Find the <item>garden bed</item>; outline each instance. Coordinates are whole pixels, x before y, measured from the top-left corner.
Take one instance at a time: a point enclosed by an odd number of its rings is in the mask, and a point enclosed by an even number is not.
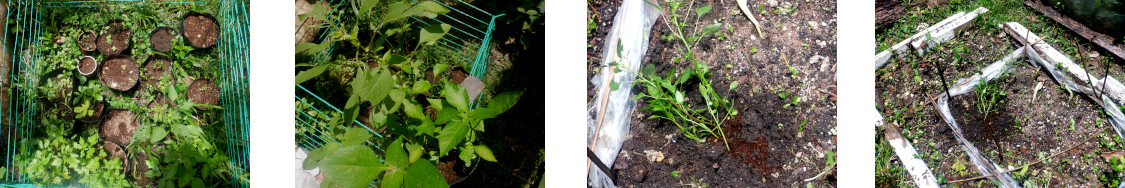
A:
[[[733,0],[721,4],[717,2],[695,2],[691,9],[712,5],[711,11],[696,22],[689,22],[688,30],[715,23],[723,23],[717,35],[707,35],[696,45],[695,56],[708,65],[712,71],[710,78],[718,93],[730,100],[737,111],[722,127],[726,134],[729,150],[719,136],[709,136],[704,144],[685,138],[674,124],[664,119],[647,119],[653,113],[639,110],[632,116],[630,132],[612,168],[618,179],[618,186],[656,187],[674,185],[704,185],[726,187],[780,186],[805,186],[805,179],[813,178],[827,168],[835,150],[836,106],[835,1],[753,1],[748,6],[761,25],[761,36]],[[666,10],[653,28],[649,49],[641,67],[654,64],[656,75],[663,75],[673,70],[692,69],[692,63],[685,60],[679,49],[684,47],[680,41],[662,39],[672,31],[664,23],[671,12]],[[589,77],[597,73],[605,37],[621,2],[613,1],[592,2],[589,19],[597,27],[588,35]],[[693,79],[687,82],[684,101],[694,108],[701,108],[704,100],[695,86],[700,81]],[[835,171],[811,183],[815,186],[835,186]],[[594,86],[590,85],[587,100],[593,100],[596,95]],[[695,11],[684,8],[680,13],[695,16]],[[733,90],[728,87],[733,82],[740,83]],[[644,91],[638,83],[633,92]],[[647,105],[641,100],[638,110]]]
[[[1091,43],[1075,39],[1073,34],[1018,2],[952,1],[944,4],[932,5],[929,9],[917,4],[903,4],[910,11],[904,15],[916,14],[892,25],[883,33],[876,34],[880,48],[884,48],[957,11],[966,11],[981,7],[989,8],[990,12],[979,17],[966,28],[957,32],[956,37],[931,49],[923,55],[910,55],[892,58],[887,64],[876,71],[876,104],[887,125],[896,127],[918,152],[913,156],[922,159],[941,185],[977,187],[999,186],[986,179],[955,183],[948,182],[982,176],[980,170],[971,162],[962,145],[955,138],[949,125],[943,121],[933,103],[936,98],[946,92],[942,79],[951,87],[962,79],[971,76],[992,62],[996,62],[1022,45],[999,27],[999,23],[1016,22],[1030,25],[1032,32],[1047,37],[1044,41],[1057,48],[1096,77],[1104,75],[1107,63],[1117,63],[1097,54],[1107,53],[1091,47]],[[1049,73],[1025,58],[1008,64],[1011,71],[989,82],[1005,95],[997,103],[998,111],[986,117],[977,107],[986,103],[976,97],[982,90],[975,90],[951,98],[948,104],[954,118],[968,141],[980,151],[982,155],[1005,170],[1016,169],[1008,174],[1020,185],[1030,187],[1076,186],[1085,187],[1116,186],[1113,180],[1120,181],[1119,170],[1114,170],[1101,154],[1120,150],[1122,141],[1113,131],[1097,132],[1110,125],[1100,106],[1083,94],[1066,90]],[[876,186],[883,187],[916,186],[887,142],[883,131],[893,130],[881,127],[876,140]],[[1120,77],[1120,66],[1109,66],[1111,76]],[[1043,159],[1043,163],[1033,164],[1024,171],[1021,166]],[[1084,142],[1089,135],[1095,135],[1093,141]]]
[[[158,185],[219,187],[248,186],[247,138],[233,135],[246,134],[245,125],[222,118],[241,115],[231,110],[246,110],[231,103],[246,103],[248,96],[225,96],[224,104],[218,103],[219,93],[244,92],[245,87],[228,87],[247,81],[234,78],[235,64],[245,63],[244,59],[228,57],[245,51],[223,47],[225,51],[212,48],[205,49],[188,46],[182,37],[169,35],[153,38],[146,34],[177,25],[183,21],[180,15],[202,13],[223,13],[224,19],[237,19],[228,12],[244,3],[213,0],[193,3],[156,3],[132,6],[113,6],[114,2],[52,2],[22,7],[43,9],[8,11],[17,22],[8,24],[7,28],[18,40],[40,44],[33,46],[16,46],[23,56],[14,58],[12,62],[20,67],[11,74],[29,77],[15,80],[11,89],[19,89],[18,96],[31,104],[24,106],[5,106],[5,110],[14,109],[18,121],[4,124],[6,140],[20,140],[22,144],[7,143],[3,179],[5,184],[30,184],[38,186],[149,187]],[[192,83],[210,83],[204,101],[190,102]],[[230,45],[233,33],[210,30],[215,43]],[[21,11],[34,12],[48,17],[44,20],[32,20]],[[162,40],[162,50],[156,50],[152,44]],[[233,25],[233,31],[243,31],[244,26]],[[26,22],[37,24],[31,28]],[[12,138],[13,133],[21,136]]]

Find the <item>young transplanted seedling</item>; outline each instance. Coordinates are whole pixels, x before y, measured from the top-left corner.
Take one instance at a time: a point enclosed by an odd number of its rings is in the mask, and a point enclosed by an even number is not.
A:
[[[654,112],[649,118],[659,118],[671,121],[680,129],[682,134],[687,138],[701,142],[705,142],[704,136],[717,136],[723,139],[724,144],[729,149],[724,132],[721,127],[727,119],[738,114],[727,98],[720,95],[712,86],[712,81],[707,78],[711,75],[709,66],[695,57],[693,47],[704,37],[718,32],[723,24],[716,23],[692,30],[689,36],[685,31],[688,23],[697,23],[699,18],[711,11],[711,5],[695,9],[696,16],[692,19],[682,15],[677,10],[683,6],[682,0],[667,0],[671,14],[671,18],[665,17],[670,22],[661,22],[672,31],[670,38],[678,39],[684,47],[678,49],[691,64],[692,68],[679,71],[674,68],[664,76],[656,75],[654,66],[650,64],[641,72],[618,66],[617,61],[609,64],[617,72],[627,71],[637,76],[639,84],[646,88],[645,92],[639,93],[632,99],[650,98],[645,101],[649,105],[641,110]],[[703,108],[697,109],[688,106],[685,100],[687,92],[682,89],[687,82],[693,78],[699,81],[696,85],[704,104]],[[623,47],[619,39],[616,56],[621,57]],[[620,83],[610,83],[611,90],[618,90]],[[728,91],[733,90],[738,86],[738,82],[731,82]],[[664,9],[654,3],[645,1],[651,5]]]

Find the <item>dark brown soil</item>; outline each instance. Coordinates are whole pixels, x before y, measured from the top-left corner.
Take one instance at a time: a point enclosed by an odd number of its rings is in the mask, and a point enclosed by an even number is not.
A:
[[[711,68],[712,74],[709,79],[717,92],[731,100],[740,113],[723,125],[730,147],[728,151],[720,137],[708,137],[707,142],[701,143],[685,138],[677,126],[667,120],[647,119],[652,112],[639,111],[634,114],[629,135],[612,167],[619,178],[618,187],[662,187],[701,183],[717,187],[789,187],[806,186],[804,179],[814,177],[826,167],[826,153],[835,151],[836,137],[832,133],[836,126],[835,85],[836,62],[835,37],[835,1],[819,0],[814,1],[782,2],[774,8],[765,1],[752,1],[748,5],[760,23],[763,37],[758,35],[754,27],[732,0],[725,3],[696,1],[692,8],[713,5],[711,12],[685,28],[688,33],[707,23],[725,23],[719,31],[727,36],[721,40],[714,36],[704,37],[695,47],[696,57]],[[665,75],[674,68],[680,70],[693,68],[691,63],[683,60],[681,41],[660,39],[665,35],[671,35],[671,31],[664,23],[668,21],[661,17],[653,27],[649,49],[642,64],[655,64],[657,75]],[[591,4],[598,16],[590,16],[598,25],[597,30],[587,38],[592,47],[587,49],[590,60],[588,77],[592,77],[599,67],[604,41],[620,2],[606,1]],[[699,82],[693,79],[682,88],[686,93],[688,106],[700,107],[704,105],[696,86]],[[834,187],[835,175],[834,171],[821,180],[811,182],[816,187]],[[786,91],[801,98],[799,104],[784,107],[789,101],[777,95]],[[788,4],[796,10],[786,15],[772,13]],[[650,161],[646,153],[659,153],[665,157],[661,161]],[[593,100],[595,88],[589,85],[588,99]],[[741,85],[732,91],[727,88],[735,80]],[[787,64],[799,70],[794,79]],[[639,100],[638,109],[645,108],[646,103]],[[643,92],[645,88],[635,87],[634,92]],[[678,177],[670,176],[672,171],[679,171]]]
[[[84,57],[80,59],[79,65],[78,65],[80,73],[84,74],[88,74],[92,73],[96,70],[97,66],[96,60],[89,56],[84,56]]]
[[[133,88],[137,83],[140,78],[140,73],[136,64],[131,58],[122,56],[117,56],[115,57],[109,57],[104,63],[101,70],[99,78],[104,86],[120,91],[127,91]]]
[[[455,69],[450,72],[450,81],[454,83],[460,84],[461,83],[469,76],[464,70],[459,69]]]
[[[152,49],[157,51],[164,52],[169,52],[172,47],[172,40],[177,36],[171,28],[161,27],[153,31],[150,35],[150,41]]]
[[[119,22],[111,22],[106,25],[107,29],[98,39],[97,46],[98,51],[105,55],[113,55],[120,54],[129,48],[131,43],[132,33],[123,23],[118,21]]]
[[[124,145],[128,145],[132,138],[136,129],[139,125],[135,119],[134,113],[128,110],[118,109],[111,109],[106,114],[106,119],[99,125],[99,133],[104,139],[116,142]]]
[[[220,88],[209,80],[195,80],[189,87],[186,95],[189,100],[194,103],[201,104],[217,105],[217,103],[220,98]],[[206,110],[210,109],[209,107],[195,106],[198,110]]]
[[[80,35],[79,42],[79,47],[82,52],[92,52],[96,50],[97,43],[96,41],[97,37],[95,33],[93,31],[87,30]]]
[[[204,14],[192,14],[184,17],[182,26],[185,37],[191,46],[198,48],[207,48],[212,46],[217,43],[219,33],[217,23],[214,19],[203,15]]]
[[[168,77],[169,84],[175,85],[176,79],[172,78],[171,69],[171,63],[166,57],[153,55],[155,56],[150,56],[145,64],[142,68],[142,82],[144,83],[144,87],[160,91],[163,91],[163,89],[160,85],[161,78]]]

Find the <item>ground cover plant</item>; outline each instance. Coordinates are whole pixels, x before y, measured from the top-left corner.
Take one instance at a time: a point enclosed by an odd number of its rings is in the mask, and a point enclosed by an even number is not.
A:
[[[991,187],[997,185],[985,178],[970,180],[981,175],[968,158],[933,105],[933,99],[946,92],[946,87],[978,72],[987,65],[996,61],[1021,46],[996,26],[1001,23],[1016,22],[1025,25],[1061,52],[1096,76],[1105,75],[1121,78],[1120,61],[1107,56],[1105,52],[1019,1],[980,1],[953,0],[949,1],[881,1],[903,10],[895,21],[876,33],[877,50],[882,50],[959,11],[967,12],[982,6],[990,11],[976,18],[952,40],[934,47],[924,54],[893,59],[876,72],[876,105],[888,126],[896,126],[902,134],[918,151],[917,157],[923,159],[943,186],[968,187]],[[1085,187],[1116,187],[1121,176],[1112,154],[1121,150],[1122,140],[1111,131],[1105,131],[1109,125],[1101,107],[1086,97],[1074,94],[1063,88],[1046,72],[1024,60],[1009,63],[1013,70],[998,78],[981,84],[968,94],[951,97],[949,104],[954,117],[968,139],[989,159],[1010,171],[1010,175],[1024,187],[1080,186]],[[880,130],[876,140],[876,186],[881,187],[914,186],[913,182]]]
[[[206,25],[182,20],[184,15],[192,14],[209,15],[218,11],[220,2],[212,0],[195,3],[142,6],[100,6],[88,2],[79,7],[57,7],[43,10],[42,36],[32,40],[41,45],[35,50],[23,50],[20,54],[39,57],[33,64],[39,72],[23,72],[28,76],[41,78],[39,83],[16,79],[13,87],[34,88],[34,92],[21,94],[31,96],[40,102],[35,108],[33,135],[13,141],[29,143],[28,151],[11,157],[6,175],[20,175],[5,180],[19,180],[11,183],[29,183],[39,186],[115,187],[231,187],[236,181],[249,182],[248,174],[235,175],[231,169],[237,161],[228,158],[228,141],[221,116],[223,109],[218,106],[218,96],[194,95],[198,93],[218,93],[221,73],[219,52],[214,48],[195,47],[184,42],[197,37],[176,34],[164,37],[161,41],[151,40],[147,33],[161,27],[187,29],[210,28],[204,35],[218,35],[218,20],[208,20]],[[23,36],[35,31],[9,25],[9,35]],[[205,88],[188,88],[193,83],[214,83]],[[152,46],[170,47],[162,52]],[[165,71],[154,71],[157,64]]]
[[[658,187],[672,185],[700,187],[795,186],[835,187],[834,159],[835,145],[835,1],[770,1],[752,2],[746,6],[758,21],[761,28],[756,28],[734,1],[719,2],[654,0],[647,3],[658,5],[662,13],[653,29],[648,51],[639,70],[614,70],[638,76],[634,88],[639,110],[632,116],[630,132],[614,164],[610,173],[616,174],[618,186]],[[588,37],[588,76],[592,77],[601,68],[602,48],[619,42],[605,40],[621,1],[589,0],[588,23],[596,26]],[[588,101],[596,97],[596,88],[589,86]]]
[[[532,143],[506,143],[508,139],[538,136],[541,144],[542,131],[514,131],[527,124],[534,124],[537,115],[519,111],[542,110],[533,108],[537,100],[528,96],[541,96],[540,90],[526,84],[511,84],[507,74],[535,74],[508,61],[524,61],[507,57],[515,54],[489,49],[486,53],[503,56],[487,60],[489,70],[480,78],[472,77],[469,72],[474,71],[472,62],[461,61],[441,47],[462,29],[448,23],[423,26],[419,24],[421,19],[440,18],[446,14],[454,15],[450,8],[469,9],[460,3],[441,1],[378,1],[359,0],[331,3],[314,3],[307,13],[298,15],[298,20],[315,20],[307,28],[325,32],[325,38],[296,44],[297,72],[295,76],[297,86],[309,92],[298,92],[296,101],[298,118],[296,141],[311,153],[302,166],[306,169],[319,168],[323,170],[322,187],[361,187],[371,185],[394,187],[421,185],[425,187],[445,187],[451,185],[475,185],[460,182],[490,182],[496,185],[534,185],[541,182],[542,146]],[[525,1],[498,21],[495,33],[525,33],[521,35],[503,35],[523,44],[507,43],[496,48],[503,50],[536,50],[534,32],[542,32],[542,1]],[[463,84],[477,78],[486,85],[477,92]],[[488,4],[476,4],[488,11]],[[315,122],[307,126],[300,121]],[[473,54],[479,49],[467,49]],[[511,134],[526,134],[514,138]]]

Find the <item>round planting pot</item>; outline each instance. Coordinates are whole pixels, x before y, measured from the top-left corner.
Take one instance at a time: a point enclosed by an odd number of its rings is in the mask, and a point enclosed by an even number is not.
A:
[[[105,61],[103,61],[104,64],[100,70],[98,77],[103,85],[112,89],[120,91],[126,91],[130,90],[136,86],[140,78],[140,72],[136,64],[130,57],[122,55],[113,55],[107,57]]]
[[[172,61],[169,57],[161,55],[150,55],[142,66],[141,70],[143,87],[153,89],[162,92],[163,88],[161,86],[161,78],[166,77],[168,79],[170,86],[174,86],[177,81],[174,77],[174,70],[172,67]]]
[[[93,77],[98,67],[98,63],[96,59],[91,56],[84,56],[78,59],[78,72],[82,75],[87,77],[88,78]]]
[[[75,91],[77,83],[74,78],[73,73],[65,69],[59,68],[46,73],[39,81],[40,87],[47,87],[48,82],[52,82],[60,84],[61,86],[58,90],[54,91],[55,97],[46,97],[48,101],[56,103],[61,103],[65,101],[69,101],[71,94]]]
[[[90,53],[96,51],[97,37],[97,35],[94,31],[90,30],[86,30],[79,36],[78,41],[78,45],[81,52],[86,53]]]
[[[158,27],[152,31],[149,35],[149,39],[152,49],[156,51],[163,52],[169,52],[172,48],[172,42],[177,36],[174,29],[169,27]]]
[[[103,101],[98,101],[93,103],[94,113],[92,116],[88,116],[80,118],[77,119],[80,121],[86,123],[91,123],[95,124],[100,122],[104,117],[105,114],[107,110],[107,106],[105,102]],[[80,104],[82,103],[77,103]]]
[[[104,119],[98,127],[99,135],[104,139],[124,145],[129,145],[136,130],[139,126],[136,116],[133,112],[127,109],[109,109],[106,113]]]
[[[202,79],[193,81],[186,92],[186,96],[191,102],[199,104],[203,104],[216,105],[221,96],[220,89],[217,85],[213,83],[210,80]],[[201,110],[207,110],[211,108],[199,106],[195,106],[196,109]]]
[[[210,13],[200,13],[192,11],[184,15],[180,25],[183,37],[188,44],[196,48],[209,48],[217,44],[219,37],[219,26],[217,20]]]
[[[98,51],[105,55],[116,55],[127,51],[131,44],[132,32],[127,28],[122,20],[117,19],[108,22],[105,26],[106,31],[99,36],[96,45]]]

